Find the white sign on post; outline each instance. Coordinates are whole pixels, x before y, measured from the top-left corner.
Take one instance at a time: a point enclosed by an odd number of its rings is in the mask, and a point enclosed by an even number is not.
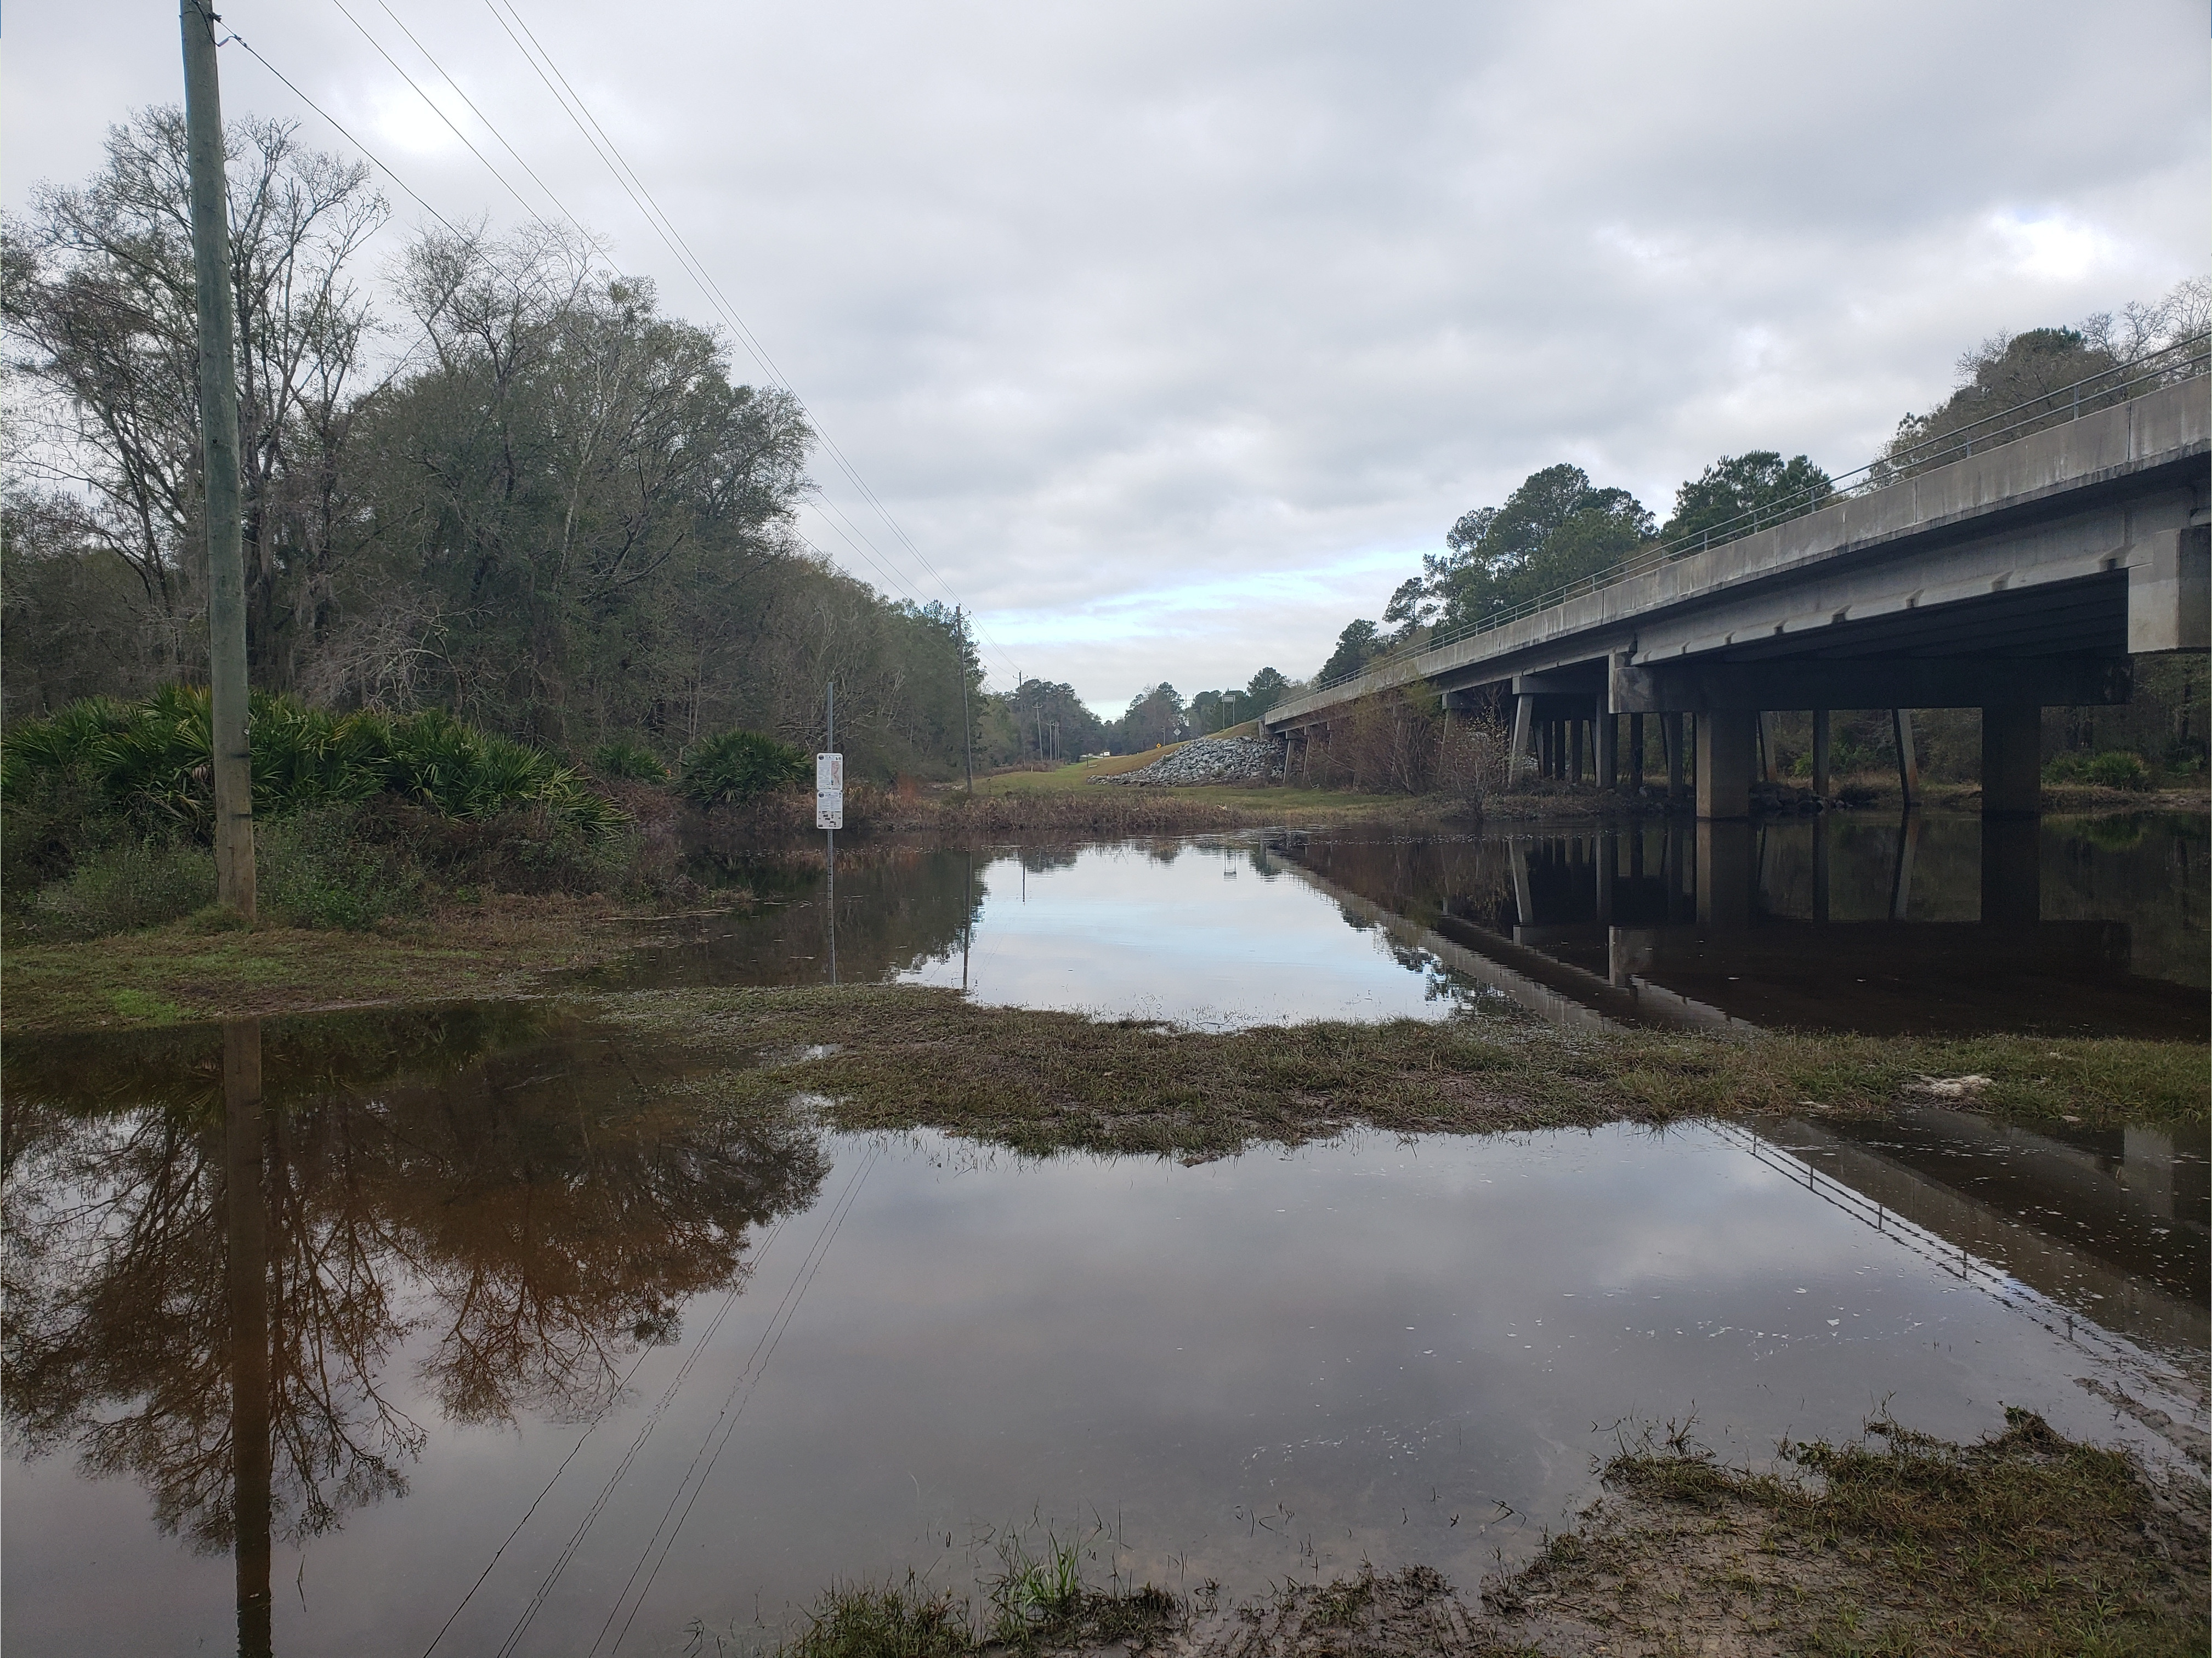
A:
[[[843,828],[844,795],[842,753],[824,753],[816,755],[817,829],[833,830]]]

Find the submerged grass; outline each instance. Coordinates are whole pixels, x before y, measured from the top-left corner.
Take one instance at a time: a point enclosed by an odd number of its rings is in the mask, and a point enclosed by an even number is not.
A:
[[[1486,1590],[1486,1604],[1506,1620],[1541,1620],[1609,1640],[1615,1651],[1704,1649],[1944,1655],[2199,1654],[2207,1649],[2205,1494],[2197,1480],[2154,1485],[2129,1453],[2066,1440],[2032,1412],[2009,1409],[2005,1430],[1970,1446],[1950,1443],[1878,1418],[1859,1441],[1784,1447],[1784,1470],[1763,1473],[1723,1467],[1684,1436],[1624,1449],[1604,1470],[1619,1503],[1601,1503],[1579,1530],[1557,1537],[1533,1565]]]
[[[2206,1118],[2203,1047],[2130,1040],[1987,1037],[1950,1041],[1809,1035],[1723,1037],[1667,1033],[1573,1034],[1498,1016],[1381,1023],[1322,1023],[1221,1033],[1187,1032],[1135,1021],[1092,1021],[1077,1014],[975,1005],[951,991],[914,986],[843,988],[710,988],[605,997],[599,1005],[611,1017],[723,1062],[712,1086],[733,1102],[769,1101],[801,1090],[818,1099],[826,1121],[852,1131],[931,1127],[1039,1155],[1069,1150],[1205,1157],[1234,1153],[1255,1140],[1293,1145],[1361,1124],[1400,1133],[1492,1132],[1772,1114],[1887,1112],[1936,1078],[1978,1078],[1966,1104],[2009,1120],[2048,1125],[2198,1124]]]

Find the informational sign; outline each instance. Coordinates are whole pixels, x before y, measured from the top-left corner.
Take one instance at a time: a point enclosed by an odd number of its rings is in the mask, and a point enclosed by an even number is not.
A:
[[[842,755],[838,753],[823,753],[816,755],[817,828],[827,830],[843,829],[844,795]]]

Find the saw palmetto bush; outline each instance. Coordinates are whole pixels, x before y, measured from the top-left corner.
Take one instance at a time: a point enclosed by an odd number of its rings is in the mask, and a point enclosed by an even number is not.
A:
[[[363,927],[418,908],[437,889],[592,892],[633,884],[631,815],[552,757],[432,710],[395,717],[372,709],[339,715],[283,696],[254,696],[249,736],[263,914],[289,926]],[[0,908],[17,938],[81,939],[173,921],[210,902],[214,893],[210,699],[204,688],[172,686],[136,702],[88,698],[0,738]]]
[[[757,733],[740,730],[726,732],[700,743],[684,759],[681,786],[685,795],[702,807],[744,803],[764,793],[798,787],[809,776],[808,757],[799,749]]]
[[[339,715],[280,696],[256,694],[248,725],[256,817],[277,819],[309,808],[362,802],[386,793],[456,819],[478,822],[519,807],[538,808],[561,826],[594,839],[613,834],[629,821],[622,808],[591,791],[580,774],[543,752],[472,727],[435,708],[395,718],[373,709]],[[0,742],[0,794],[11,806],[66,779],[88,789],[105,811],[204,837],[212,823],[210,695],[203,687],[170,686],[135,704],[91,698],[13,729]]]

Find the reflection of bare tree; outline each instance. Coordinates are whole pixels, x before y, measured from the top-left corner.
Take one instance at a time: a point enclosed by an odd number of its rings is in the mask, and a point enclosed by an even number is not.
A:
[[[813,1138],[796,1124],[701,1113],[653,1096],[653,1077],[596,1029],[540,1011],[355,1017],[270,1029],[260,1120],[272,1513],[281,1535],[312,1536],[358,1505],[405,1491],[404,1465],[423,1449],[425,1430],[386,1396],[388,1366],[403,1342],[421,1344],[421,1380],[447,1415],[471,1422],[587,1412],[606,1399],[639,1345],[674,1339],[683,1299],[738,1278],[750,1224],[811,1200],[824,1172]],[[89,1472],[133,1474],[149,1486],[160,1524],[212,1551],[234,1545],[231,1327],[227,1287],[222,1041],[207,1031],[116,1039],[21,1040],[10,1046],[1,1218],[7,1248],[4,1401],[28,1454],[74,1447]]]

